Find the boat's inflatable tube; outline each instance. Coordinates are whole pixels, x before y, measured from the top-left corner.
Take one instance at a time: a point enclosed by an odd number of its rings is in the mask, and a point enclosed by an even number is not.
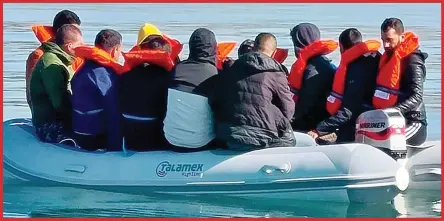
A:
[[[169,151],[135,152],[89,152],[62,145],[56,145],[40,142],[34,137],[31,123],[25,119],[14,119],[3,123],[4,136],[3,161],[5,174],[11,178],[37,185],[48,185],[67,186],[116,192],[143,194],[155,193],[189,195],[226,195],[247,198],[264,198],[348,202],[389,202],[401,191],[407,188],[409,180],[407,171],[388,155],[377,149],[365,144],[355,144],[303,147],[289,147],[273,148],[247,152],[236,152],[225,150],[217,150],[188,153],[180,153]]]
[[[441,172],[441,141],[430,141],[425,143],[422,147],[411,147],[412,151],[412,157],[407,159],[406,168],[408,170],[410,177],[410,185],[408,189],[433,190],[441,190],[441,183],[442,179]]]

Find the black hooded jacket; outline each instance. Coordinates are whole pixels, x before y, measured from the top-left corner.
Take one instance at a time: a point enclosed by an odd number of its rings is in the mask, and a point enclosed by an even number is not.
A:
[[[329,116],[328,111],[327,113],[325,102],[331,90],[336,69],[329,59],[326,57],[321,55],[313,57],[307,61],[307,65],[303,75],[303,81],[301,89],[299,92],[299,99],[296,105],[292,125],[293,129],[299,131],[308,131],[314,129],[317,124]],[[302,23],[292,28],[291,35],[296,55],[297,57],[300,50],[312,43],[320,39],[320,31],[314,24],[308,23]]]
[[[381,55],[379,52],[374,52],[365,54],[356,59],[352,62],[348,64],[346,74],[342,104],[340,109],[333,115],[327,118],[318,124],[316,128],[320,135],[324,135],[329,133],[336,132],[336,129],[339,129],[337,142],[349,142],[354,141],[355,133],[355,123],[358,116],[369,108],[364,105],[371,104],[376,82],[376,77],[378,70],[378,66]],[[324,105],[328,102],[325,100]]]
[[[281,64],[263,53],[257,52],[250,52],[242,56],[229,68],[225,74],[220,76],[214,95],[209,98],[210,102],[216,121],[216,137],[227,142],[254,146],[259,148],[262,147],[270,147],[277,143],[281,142],[279,145],[293,145],[290,143],[284,144],[279,139],[291,130],[290,120],[293,115],[294,109],[294,104],[286,77],[287,73]]]
[[[190,53],[188,59],[178,63],[172,72],[172,81],[169,88],[185,92],[197,94],[204,96],[208,96],[209,91],[211,90],[214,79],[212,77],[217,75],[218,73],[216,66],[217,44],[215,36],[213,32],[204,28],[196,29],[191,36],[189,42],[189,49]]]
[[[143,63],[124,73],[120,76],[119,101],[120,102],[123,116],[123,131],[127,148],[131,150],[148,150],[157,149],[161,147],[165,144],[165,140],[163,130],[163,121],[166,113],[167,101],[167,95],[168,85],[170,81],[170,72],[159,66],[147,63]],[[152,120],[135,120],[127,116],[134,116],[142,118],[148,118]]]

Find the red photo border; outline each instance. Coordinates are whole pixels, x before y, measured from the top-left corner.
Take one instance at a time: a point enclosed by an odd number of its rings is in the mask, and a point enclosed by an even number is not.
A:
[[[442,15],[443,7],[442,0],[393,0],[389,1],[379,0],[298,0],[221,0],[217,1],[201,0],[124,0],[105,0],[101,1],[97,0],[66,0],[62,1],[52,0],[3,0],[1,6],[1,10],[3,13],[3,3],[84,3],[420,3],[418,4],[427,3],[441,3],[441,21],[442,21]],[[129,220],[155,220],[160,219],[173,220],[179,218],[100,218],[102,220],[120,219]],[[304,218],[253,218],[256,220],[282,220],[280,221],[289,220],[300,220]],[[211,221],[221,219],[219,218],[180,218],[183,221],[191,221],[204,220]],[[56,218],[59,220],[94,220],[99,218]],[[0,47],[1,51],[3,52],[3,16],[0,17],[2,25],[1,27],[2,35],[0,35],[0,39],[2,43]],[[359,220],[364,218],[329,218],[329,220]],[[2,192],[1,197],[3,202],[3,163],[1,165],[2,168],[1,173],[2,184],[1,188]],[[43,220],[55,220],[52,218],[26,218],[24,219]],[[1,73],[3,74],[3,53],[0,56],[2,62],[0,66]],[[431,220],[434,218],[409,218],[407,219],[424,220]],[[3,127],[0,128],[0,140],[3,141]],[[378,220],[393,220],[396,218],[375,218]],[[441,59],[441,77],[444,71],[443,62]],[[441,36],[441,57],[444,51],[442,47],[443,43],[443,39]],[[0,89],[3,91],[3,75],[1,79]],[[249,220],[252,218],[234,218],[238,220]],[[309,218],[315,220],[324,220],[324,218]],[[3,123],[3,107],[1,110],[1,117]],[[5,220],[15,220],[15,218],[2,218]],[[441,133],[443,133],[443,124],[441,121]],[[441,88],[443,88],[444,83],[441,79]],[[441,22],[441,34],[443,27],[443,23]],[[3,101],[3,93],[1,93],[0,97]],[[444,111],[441,108],[441,118]],[[3,203],[0,206],[3,213]],[[441,94],[441,104],[443,99]],[[3,145],[1,145],[1,150],[3,150]]]

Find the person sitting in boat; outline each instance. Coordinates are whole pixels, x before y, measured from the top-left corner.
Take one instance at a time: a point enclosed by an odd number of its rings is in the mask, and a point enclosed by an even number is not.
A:
[[[254,40],[249,39],[245,39],[241,44],[238,49],[238,58],[242,56],[242,55],[252,51],[254,46]],[[235,60],[229,57],[227,57],[223,64],[223,70],[226,70],[233,64]]]
[[[254,46],[254,40],[249,39],[245,39],[241,44],[238,49],[238,58],[242,56],[242,55],[252,51]],[[274,55],[273,54],[273,58],[277,60],[278,62],[283,63],[286,58],[288,55],[288,51],[287,49],[283,49],[277,48],[277,49]],[[235,60],[229,57],[227,57],[223,64],[224,70],[228,69],[234,62]],[[283,67],[286,69],[286,68],[284,65]],[[283,54],[279,54],[279,52],[281,53]],[[288,71],[289,70],[285,71],[288,72]]]
[[[382,44],[376,40],[370,40],[363,42],[361,33],[356,28],[350,28],[343,31],[339,37],[339,41],[341,56],[340,64],[335,74],[331,93],[326,102],[326,106],[327,110],[331,116],[327,118],[317,125],[316,129],[309,132],[309,135],[316,139],[317,137],[336,132],[337,136],[336,143],[353,142],[355,139],[356,120],[360,114],[368,110],[364,105],[371,102],[376,81],[376,76],[378,69],[378,65],[381,55],[378,51]]]
[[[246,54],[253,51],[254,47],[254,40],[250,39],[245,39],[241,44],[238,49],[238,58],[245,54]]]
[[[172,72],[172,78],[168,89],[167,110],[163,129],[167,140],[175,149],[192,148],[201,148],[211,147],[215,137],[214,130],[214,123],[213,114],[208,103],[208,94],[213,90],[214,76],[218,75],[218,70],[216,66],[217,46],[215,35],[212,31],[204,28],[199,28],[194,31],[189,40],[189,57],[176,65]]]
[[[297,59],[292,65],[288,79],[291,89],[294,94],[293,98],[295,102],[295,111],[292,122],[292,126],[295,131],[308,132],[316,127],[316,125],[329,116],[325,106],[325,101],[330,93],[336,68],[326,56],[337,49],[338,43],[332,40],[321,40],[320,32],[317,26],[311,23],[300,23],[293,28],[290,33],[294,47],[295,54]]]
[[[122,50],[122,37],[120,33],[111,29],[104,29],[97,34],[95,40],[94,47],[87,46],[76,48],[75,52],[77,56],[82,58],[86,61],[79,69],[74,76],[71,83],[73,94],[72,98],[73,112],[73,130],[77,144],[84,149],[90,150],[105,149],[109,151],[122,151],[121,114],[119,109],[118,96],[118,75],[123,71],[123,67],[117,62]]]
[[[164,33],[162,33],[155,25],[148,23],[144,23],[139,30],[136,44],[131,50],[130,48],[130,52],[134,51],[138,51],[140,50],[140,46],[144,40],[152,35],[155,36],[160,36],[168,42],[171,51],[170,54],[175,63],[181,62],[180,61],[179,54],[180,54],[183,48],[183,44],[179,41],[170,37]]]
[[[32,26],[32,29],[41,44],[37,49],[30,53],[26,61],[25,79],[26,83],[26,95],[27,103],[32,111],[31,99],[30,94],[30,83],[32,71],[44,52],[41,45],[45,42],[55,42],[56,34],[57,30],[62,26],[66,24],[71,24],[76,26],[80,29],[81,22],[80,18],[73,12],[69,10],[62,10],[56,14],[53,20],[53,25],[51,26],[36,25]],[[71,66],[74,70],[78,65],[77,64],[82,60],[76,59]]]
[[[255,39],[254,50],[245,54],[235,61],[233,65],[227,70],[226,74],[222,75],[210,97],[210,104],[214,113],[216,124],[216,134],[217,138],[227,143],[228,148],[236,150],[251,150],[271,147],[286,146],[295,146],[295,138],[290,123],[291,118],[294,112],[294,102],[292,99],[292,94],[288,85],[286,69],[281,64],[271,57],[277,47],[277,42],[275,36],[269,33],[260,33]]]
[[[419,48],[419,38],[414,32],[405,32],[403,22],[397,18],[386,18],[381,26],[381,37],[385,51],[382,56],[376,81],[376,87],[372,101],[372,105],[375,109],[396,108],[401,112],[406,120],[406,128],[405,132],[408,145],[419,146],[425,142],[427,135],[427,122],[425,105],[423,99],[423,91],[426,72],[425,61],[429,54],[422,52]]]
[[[130,150],[138,151],[159,149],[167,145],[163,130],[163,121],[165,117],[167,104],[168,86],[171,78],[170,73],[175,64],[171,56],[171,47],[167,40],[163,38],[161,32],[156,28],[147,28],[145,26],[140,29],[142,39],[138,49],[123,54],[125,59],[125,64],[130,70],[122,74],[119,82],[120,86],[119,97],[123,118],[123,132],[125,143],[125,147]]]
[[[36,135],[41,141],[51,143],[58,143],[65,139],[70,138],[71,126],[71,116],[72,108],[70,100],[70,93],[68,89],[69,80],[72,75],[72,69],[68,67],[75,60],[74,53],[74,49],[83,44],[82,34],[78,26],[67,24],[62,26],[57,30],[55,42],[44,42],[41,47],[43,54],[32,71],[30,83],[30,93],[32,105],[32,123],[36,130]]]

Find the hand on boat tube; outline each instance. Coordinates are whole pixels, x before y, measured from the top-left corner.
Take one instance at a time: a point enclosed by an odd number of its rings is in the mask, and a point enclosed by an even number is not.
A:
[[[313,131],[309,131],[308,134],[309,135],[314,139],[318,138],[319,137],[319,133],[315,130],[311,130]]]
[[[322,134],[315,130],[311,130],[313,131],[308,132],[308,136],[309,135],[315,140],[317,144],[322,145],[327,145],[334,144],[336,141],[337,137],[336,133],[334,133]]]

